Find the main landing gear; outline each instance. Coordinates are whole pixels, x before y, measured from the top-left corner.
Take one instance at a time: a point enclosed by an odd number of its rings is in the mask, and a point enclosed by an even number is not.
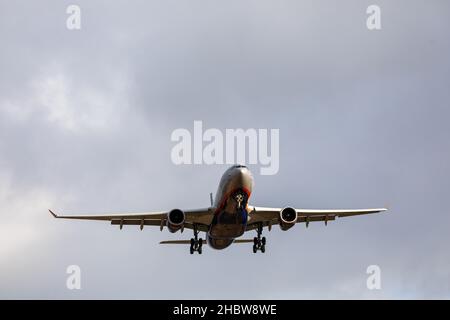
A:
[[[194,229],[194,238],[191,238],[190,243],[190,254],[193,254],[195,251],[199,253],[200,254],[202,254],[202,250],[203,240],[202,238],[198,238],[198,232],[197,227],[194,223],[193,231]]]
[[[262,231],[263,229],[262,224],[259,224],[258,228],[257,229],[257,237],[254,237],[253,253],[255,253],[259,250],[263,253],[265,252],[266,238],[264,237],[261,238]]]

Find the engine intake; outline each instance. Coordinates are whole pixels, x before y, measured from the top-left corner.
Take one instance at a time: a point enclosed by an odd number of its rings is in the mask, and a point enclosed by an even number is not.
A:
[[[178,209],[172,209],[167,215],[167,224],[168,230],[172,233],[173,233],[179,230],[183,227],[185,220],[185,214],[182,210]]]
[[[279,217],[279,221],[281,230],[285,231],[289,229],[295,225],[297,220],[297,213],[295,209],[291,207],[286,207],[280,211]]]

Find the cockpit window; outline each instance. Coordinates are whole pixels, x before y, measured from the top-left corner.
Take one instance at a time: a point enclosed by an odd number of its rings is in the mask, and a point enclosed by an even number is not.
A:
[[[244,165],[235,165],[234,168],[248,168]]]

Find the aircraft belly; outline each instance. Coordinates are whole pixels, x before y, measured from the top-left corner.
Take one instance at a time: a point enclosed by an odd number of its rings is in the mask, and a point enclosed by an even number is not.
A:
[[[211,227],[209,234],[212,237],[217,239],[234,238],[241,237],[245,230],[245,227],[242,225],[224,224],[220,224],[213,227]]]
[[[247,220],[247,211],[244,209],[231,213],[225,211],[218,214],[214,217],[213,222],[210,227],[208,234],[208,242],[213,248],[220,249],[224,248],[228,246],[232,243],[235,238],[242,236],[245,231],[245,228]]]
[[[210,246],[211,247],[215,249],[224,249],[229,246],[233,243],[234,239],[215,239],[208,236],[207,241]]]

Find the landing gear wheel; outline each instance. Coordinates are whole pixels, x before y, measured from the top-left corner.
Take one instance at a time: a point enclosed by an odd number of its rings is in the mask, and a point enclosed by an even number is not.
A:
[[[202,250],[203,240],[202,238],[198,238],[198,233],[199,233],[196,225],[194,224],[193,228],[194,230],[194,238],[191,238],[190,241],[190,254],[194,254],[192,253],[197,252],[200,254],[202,254]]]
[[[257,237],[254,237],[253,242],[254,243],[253,248],[253,252],[255,253],[259,250],[263,253],[265,252],[266,238],[264,237],[261,238],[261,233],[262,235],[263,228],[262,224],[259,224],[257,230]]]

